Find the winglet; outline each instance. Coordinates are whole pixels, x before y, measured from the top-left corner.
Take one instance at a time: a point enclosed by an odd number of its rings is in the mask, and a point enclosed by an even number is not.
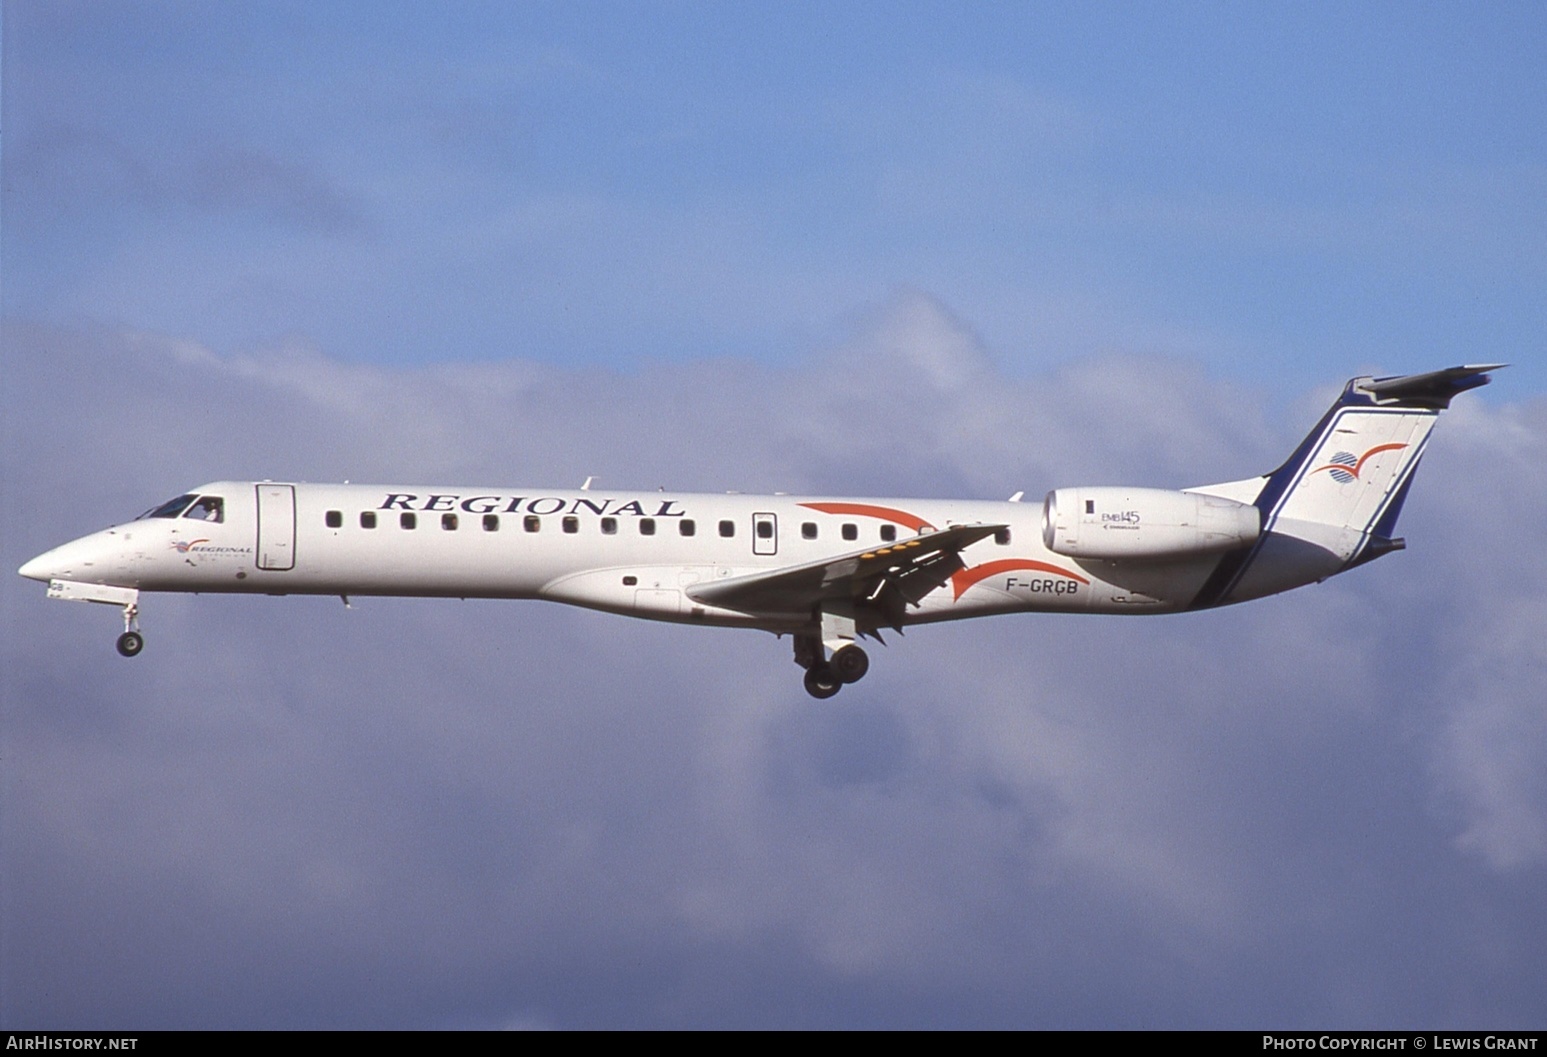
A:
[[[1461,366],[1421,374],[1373,379],[1359,384],[1358,388],[1370,394],[1378,404],[1440,409],[1448,408],[1451,399],[1463,392],[1488,384],[1492,380],[1487,372],[1505,368],[1508,364],[1483,364]]]

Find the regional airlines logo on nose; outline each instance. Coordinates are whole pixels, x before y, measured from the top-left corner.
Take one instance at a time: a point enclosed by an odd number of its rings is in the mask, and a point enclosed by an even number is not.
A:
[[[1338,451],[1331,456],[1327,465],[1317,467],[1312,473],[1327,471],[1334,480],[1341,484],[1346,484],[1360,478],[1361,471],[1367,461],[1377,454],[1387,451],[1400,450],[1408,446],[1404,443],[1387,443],[1370,448],[1361,455],[1357,456],[1350,452]]]
[[[251,548],[247,547],[219,546],[207,546],[211,542],[207,537],[191,540],[172,540],[170,546],[179,553],[186,555],[190,554],[207,556],[212,555],[251,554]]]

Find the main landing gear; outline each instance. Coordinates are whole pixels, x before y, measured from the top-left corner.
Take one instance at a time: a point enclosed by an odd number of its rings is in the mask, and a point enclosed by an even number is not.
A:
[[[828,660],[811,664],[806,670],[804,685],[807,692],[817,699],[826,699],[836,695],[844,684],[858,682],[869,670],[869,657],[861,647],[852,644],[843,647]]]
[[[822,616],[823,634],[799,634],[794,639],[794,660],[805,669],[804,687],[811,696],[818,699],[832,698],[845,684],[857,682],[865,676],[870,666],[868,654],[854,642],[854,620],[823,612]]]

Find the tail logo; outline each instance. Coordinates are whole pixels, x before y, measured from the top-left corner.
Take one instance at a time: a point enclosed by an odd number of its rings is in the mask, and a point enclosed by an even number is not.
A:
[[[1312,473],[1326,471],[1336,481],[1341,484],[1346,484],[1360,478],[1362,469],[1367,461],[1376,455],[1383,452],[1403,449],[1408,446],[1404,443],[1387,443],[1370,448],[1360,456],[1346,451],[1336,452],[1331,456],[1327,465],[1317,467]]]

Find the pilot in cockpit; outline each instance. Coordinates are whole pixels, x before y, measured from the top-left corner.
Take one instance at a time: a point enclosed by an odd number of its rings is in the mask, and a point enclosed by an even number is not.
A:
[[[218,523],[223,521],[223,501],[220,497],[206,496],[201,496],[188,510],[183,516],[189,518],[211,522]]]

